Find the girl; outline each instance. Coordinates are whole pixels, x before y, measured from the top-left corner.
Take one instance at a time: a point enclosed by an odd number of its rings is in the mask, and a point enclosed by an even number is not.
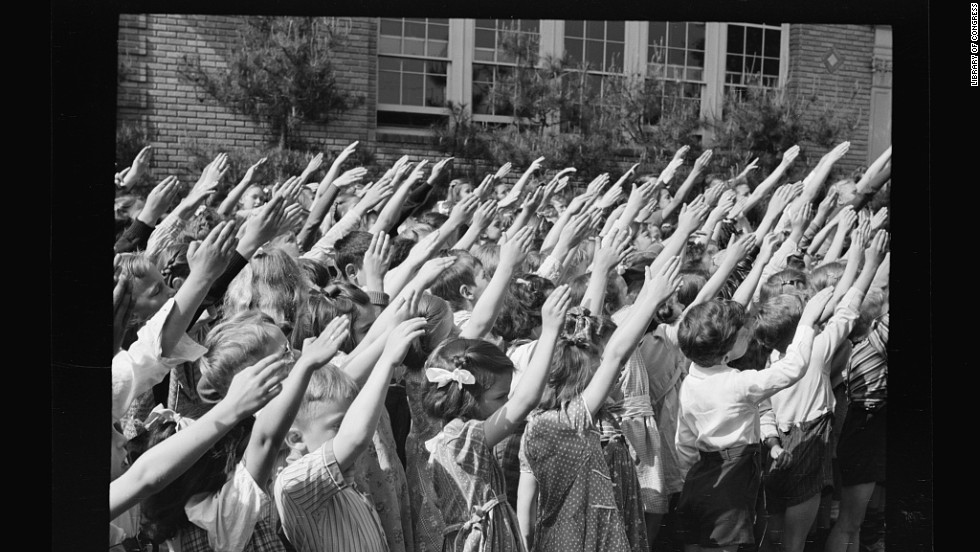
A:
[[[202,458],[164,489],[144,502],[144,529],[151,541],[157,544],[168,542],[172,550],[180,552],[203,550],[286,550],[277,535],[278,519],[268,493],[286,433],[295,415],[298,402],[312,372],[327,363],[347,336],[346,319],[338,318],[316,339],[309,342],[293,367],[294,353],[285,336],[271,318],[257,311],[245,311],[216,326],[210,333],[206,342],[208,352],[201,360],[201,379],[198,385],[198,394],[205,403],[215,404],[227,396],[231,381],[243,367],[260,359],[274,360],[280,370],[288,370],[281,393],[267,405],[257,417],[243,420],[215,445],[210,454]],[[179,429],[176,423],[163,423],[150,431],[151,447],[174,434]],[[209,405],[200,405],[201,410],[209,410]]]
[[[525,550],[514,510],[506,500],[506,486],[503,473],[492,451],[493,447],[516,428],[536,405],[544,388],[551,357],[569,304],[568,286],[562,286],[555,291],[542,308],[543,330],[520,390],[507,400],[514,366],[499,349],[485,340],[451,339],[433,353],[426,365],[427,393],[422,402],[428,414],[444,424],[442,430],[424,445],[430,452],[433,466],[432,498],[438,505],[444,525],[442,551],[520,551]]]
[[[254,254],[246,267],[232,280],[224,297],[223,314],[226,317],[252,309],[259,309],[275,320],[287,338],[306,313],[310,283],[296,260],[286,250],[276,247],[263,247]]]
[[[573,366],[556,362],[545,396],[538,410],[530,416],[521,447],[522,473],[518,499],[522,533],[536,551],[565,550],[631,550],[623,520],[619,512],[609,468],[604,457],[596,424],[596,417],[619,373],[660,304],[668,298],[677,284],[678,259],[674,257],[655,268],[647,267],[645,283],[637,299],[634,316],[614,332],[601,356],[598,368],[573,371]],[[566,353],[575,352],[566,346]]]
[[[453,179],[449,184],[447,197],[444,201],[439,201],[436,205],[436,211],[441,214],[445,215],[449,215],[455,205],[473,194],[474,190],[473,184],[468,181],[460,179]]]

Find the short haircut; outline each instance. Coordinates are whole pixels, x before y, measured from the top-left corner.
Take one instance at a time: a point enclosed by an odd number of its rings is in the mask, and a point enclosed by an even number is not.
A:
[[[430,288],[431,293],[446,300],[457,311],[464,307],[464,299],[460,293],[460,287],[464,285],[472,287],[476,285],[475,279],[477,272],[482,266],[479,260],[469,253],[463,250],[450,250],[449,255],[455,256],[455,262],[442,272]]]
[[[199,360],[200,378],[197,384],[197,391],[202,401],[213,404],[224,398],[234,376],[243,369],[253,364],[265,356],[266,346],[281,332],[272,318],[258,310],[247,310],[236,314],[224,320],[211,329],[203,344],[208,350]]]
[[[346,278],[345,267],[350,264],[360,269],[363,265],[363,259],[370,246],[373,236],[371,233],[364,231],[354,231],[340,239],[334,244],[336,265]]]
[[[678,340],[681,351],[686,357],[700,366],[710,367],[719,363],[726,353],[730,351],[736,342],[738,332],[745,322],[745,308],[739,303],[730,300],[714,299],[691,307],[679,323],[678,332]]]
[[[492,278],[499,262],[500,246],[494,243],[489,242],[477,245],[471,249],[472,255],[479,260],[484,269],[486,278]]]
[[[791,268],[787,268],[770,276],[760,289],[759,297],[759,301],[763,302],[770,297],[776,295],[794,290],[805,291],[810,288],[809,278],[806,273],[800,270]]]
[[[392,269],[400,265],[408,256],[412,248],[417,244],[417,240],[401,236],[398,236],[390,241],[390,254],[389,269]]]
[[[443,214],[433,211],[429,211],[424,213],[423,213],[417,217],[417,222],[428,225],[434,229],[440,228],[448,219],[448,215]]]
[[[337,404],[349,407],[360,390],[353,379],[342,370],[329,363],[319,369],[313,371],[295,419],[295,423],[303,428],[308,427],[311,420],[322,415],[328,406],[332,404]]]
[[[765,348],[783,350],[793,338],[807,300],[803,292],[793,291],[772,296],[760,303],[758,312],[755,317],[755,327],[754,336]]]

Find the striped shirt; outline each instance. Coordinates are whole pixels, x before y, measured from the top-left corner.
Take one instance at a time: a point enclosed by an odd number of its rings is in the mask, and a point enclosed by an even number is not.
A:
[[[353,473],[343,474],[333,453],[333,439],[325,443],[315,452],[306,455],[284,468],[275,480],[274,495],[285,535],[298,552],[334,550],[349,552],[387,552],[388,546],[377,511],[367,498],[351,485]]]
[[[867,409],[875,409],[885,405],[887,396],[887,348],[889,315],[888,312],[872,324],[872,328],[866,339],[855,344],[846,369],[847,396],[850,404],[856,404]]]

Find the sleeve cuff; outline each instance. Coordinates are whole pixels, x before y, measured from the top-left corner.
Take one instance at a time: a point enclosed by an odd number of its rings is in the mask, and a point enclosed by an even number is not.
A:
[[[370,300],[371,304],[381,307],[386,307],[389,305],[390,301],[388,294],[382,291],[365,291]]]

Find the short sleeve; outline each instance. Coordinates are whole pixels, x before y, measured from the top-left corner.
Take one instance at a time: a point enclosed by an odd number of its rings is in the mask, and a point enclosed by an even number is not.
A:
[[[519,471],[523,473],[533,473],[526,455],[526,433],[521,437],[518,455],[519,465]]]
[[[283,522],[283,529],[290,541],[296,544],[316,541],[315,535],[306,532],[307,524],[297,523],[290,523],[290,520],[298,520],[308,518],[311,512],[321,510],[327,502],[344,489],[347,485],[333,451],[333,440],[329,440],[315,452],[306,455],[283,469],[277,477],[274,486],[274,496],[279,515]]]
[[[441,446],[445,447],[445,458],[451,458],[467,474],[477,475],[489,477],[488,470],[488,459],[492,456],[492,452],[486,443],[484,431],[484,420],[470,420],[466,422],[456,419],[447,424],[442,432],[444,436]]]
[[[264,505],[268,501],[268,497],[254,480],[243,464],[239,463],[233,476],[218,492],[212,494],[202,493],[191,497],[185,506],[185,512],[189,521],[195,525],[207,531],[209,544],[216,552],[242,552],[251,538]]]

